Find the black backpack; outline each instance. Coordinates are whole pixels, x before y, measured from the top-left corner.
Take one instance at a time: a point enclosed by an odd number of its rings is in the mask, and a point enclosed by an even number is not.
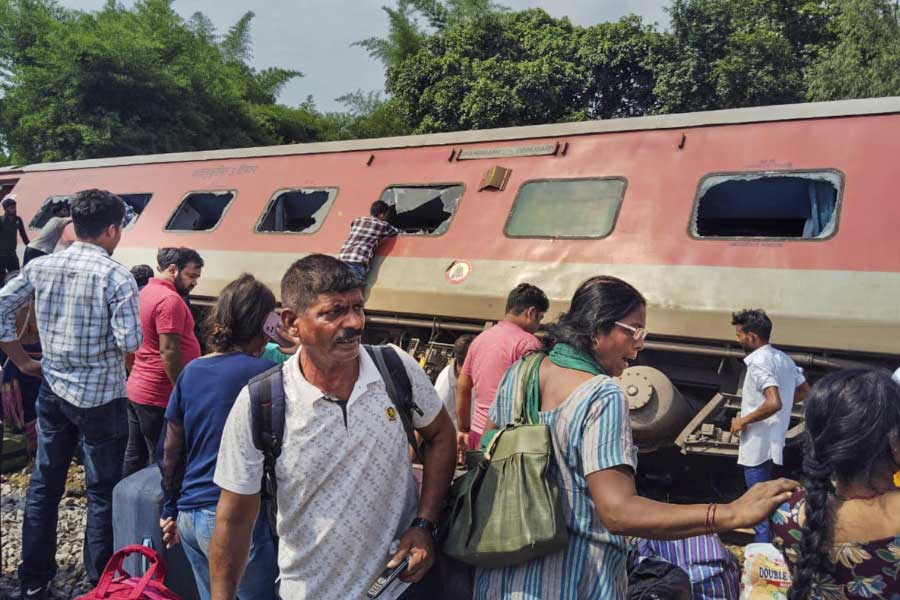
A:
[[[277,490],[275,466],[282,449],[285,423],[285,399],[282,370],[282,365],[277,365],[250,380],[248,384],[251,408],[251,427],[254,446],[264,454],[264,471],[261,489],[261,496],[272,533],[276,538]],[[409,443],[415,451],[417,460],[423,463],[423,452],[416,440],[412,420],[412,411],[423,414],[412,398],[412,387],[402,360],[393,348],[386,346],[375,346],[363,345],[365,350],[373,360],[385,384],[388,394],[398,413]]]

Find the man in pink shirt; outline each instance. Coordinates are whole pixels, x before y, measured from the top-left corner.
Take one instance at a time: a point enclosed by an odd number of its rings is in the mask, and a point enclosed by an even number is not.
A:
[[[154,457],[159,436],[164,423],[164,415],[173,386],[184,366],[202,353],[194,331],[195,323],[190,310],[184,299],[195,286],[200,276],[204,263],[197,251],[187,248],[161,248],[157,256],[159,276],[149,280],[139,294],[139,313],[144,336],[143,343],[134,355],[134,363],[127,382],[129,435],[123,466],[123,478],[146,466]]]
[[[467,449],[477,449],[488,418],[488,412],[503,376],[509,367],[527,353],[541,348],[541,342],[534,336],[549,306],[548,298],[542,290],[535,286],[524,283],[514,288],[508,296],[504,319],[491,328],[477,336],[470,347],[457,382],[456,397],[458,421],[458,448],[462,453]]]

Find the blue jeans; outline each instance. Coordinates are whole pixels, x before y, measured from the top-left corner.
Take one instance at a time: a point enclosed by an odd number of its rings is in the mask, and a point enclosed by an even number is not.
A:
[[[744,472],[745,482],[748,489],[757,483],[772,480],[773,478],[773,463],[771,459],[759,465],[751,467],[744,466]],[[758,543],[770,543],[773,538],[768,518],[754,527],[755,535],[754,541]]]
[[[278,583],[277,549],[265,513],[260,513],[252,534],[252,544],[248,561],[237,591],[237,600],[278,600]],[[193,510],[180,511],[177,517],[177,526],[185,553],[192,567],[201,600],[209,600],[210,594],[209,549],[215,525],[216,507],[212,506]]]
[[[57,526],[59,504],[64,492],[68,469],[79,442],[83,447],[87,501],[87,521],[83,548],[85,569],[91,582],[96,583],[113,552],[112,509],[112,491],[121,478],[122,462],[128,435],[126,399],[120,398],[95,408],[79,408],[62,399],[44,381],[40,388],[37,401],[37,454],[34,469],[27,492],[22,530],[22,561],[17,571],[23,586],[36,587],[49,583],[56,574]]]
[[[359,279],[365,282],[367,278],[368,266],[362,263],[345,261],[345,263],[354,273]]]

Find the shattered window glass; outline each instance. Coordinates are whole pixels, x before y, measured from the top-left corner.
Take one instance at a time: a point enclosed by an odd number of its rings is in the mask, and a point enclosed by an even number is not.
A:
[[[256,228],[256,232],[294,232],[313,233],[319,229],[333,203],[337,193],[335,188],[323,189],[294,189],[277,191],[274,195]]]
[[[125,204],[125,215],[123,221],[123,227],[127,229],[135,223],[146,207],[153,194],[116,194],[122,199]],[[55,206],[59,203],[63,203],[68,206],[71,201],[72,196],[58,195],[49,197],[44,203],[29,224],[29,228],[34,229],[41,229],[53,215]]]
[[[379,198],[393,208],[395,213],[391,217],[390,222],[404,234],[417,235],[439,235],[447,231],[450,221],[458,206],[464,190],[463,185],[448,185],[444,186],[396,186],[386,189]]]
[[[813,172],[750,173],[708,176],[701,181],[691,230],[696,237],[711,238],[715,237],[821,239],[831,236],[836,228],[842,176],[836,171],[817,171]]]
[[[68,204],[71,197],[64,195],[55,195],[47,198],[29,223],[29,228],[39,230],[48,222],[53,215],[54,209],[58,203],[63,203]]]
[[[208,231],[214,229],[220,221],[226,209],[234,197],[235,192],[229,191],[214,191],[212,192],[194,192],[187,195],[173,214],[165,228],[168,231]]]
[[[125,202],[126,212],[123,223],[124,229],[134,225],[148,204],[151,198],[152,194],[119,194],[119,197]]]
[[[605,179],[585,179],[525,182],[520,188],[505,228],[506,234],[512,237],[545,238],[601,238],[611,233],[625,192],[626,180],[619,178]]]

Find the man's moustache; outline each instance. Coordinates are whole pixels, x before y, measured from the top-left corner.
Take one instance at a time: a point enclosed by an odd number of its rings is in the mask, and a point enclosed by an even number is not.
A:
[[[352,339],[361,337],[363,332],[361,329],[354,329],[350,330],[341,330],[335,338],[337,342],[343,342],[352,340]]]

